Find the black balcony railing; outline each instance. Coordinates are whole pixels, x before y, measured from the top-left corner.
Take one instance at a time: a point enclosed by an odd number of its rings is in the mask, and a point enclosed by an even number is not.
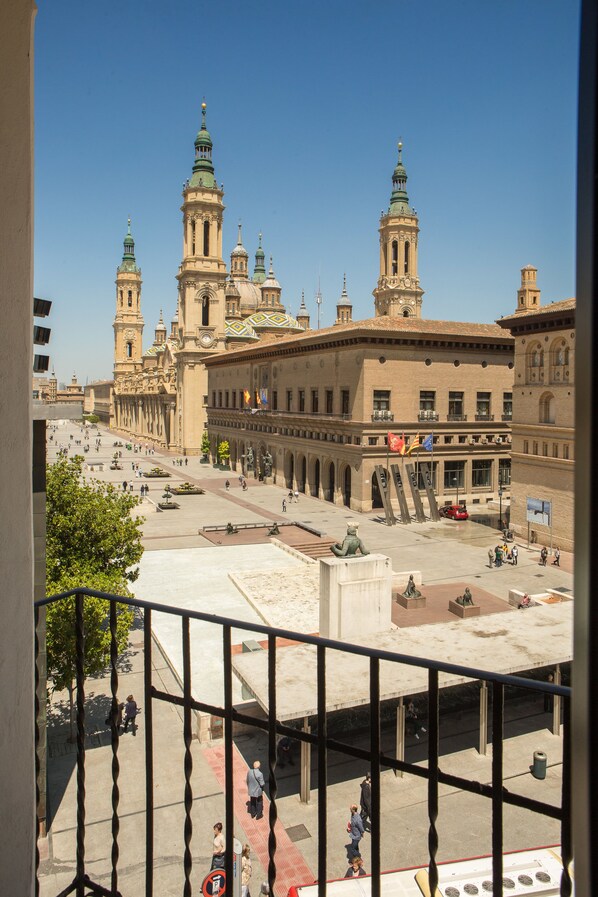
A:
[[[467,415],[460,413],[447,413],[447,421],[461,421],[459,422],[467,421]]]
[[[418,421],[439,421],[439,412],[432,410],[420,410],[418,414]]]
[[[494,414],[487,412],[479,412],[475,414],[475,421],[494,421]]]
[[[268,881],[272,897],[284,897],[277,886],[277,847],[274,829],[277,821],[277,736],[285,735],[313,746],[317,753],[318,783],[318,896],[326,897],[328,812],[327,751],[333,751],[368,763],[372,781],[371,854],[371,896],[381,897],[381,767],[428,779],[428,865],[430,893],[437,893],[439,786],[444,785],[490,799],[492,816],[492,894],[503,896],[503,813],[505,805],[517,807],[561,821],[561,853],[563,864],[560,892],[563,897],[572,895],[570,868],[572,858],[570,788],[570,687],[360,646],[253,623],[80,588],[36,602],[35,621],[37,631],[39,608],[75,595],[74,629],[76,652],[76,871],[74,880],[58,897],[73,893],[80,897],[91,894],[119,897],[119,778],[117,604],[143,610],[145,749],[145,896],[150,897],[160,892],[154,889],[154,778],[153,701],[163,701],[183,708],[183,741],[185,749],[181,773],[184,784],[184,809],[183,896],[191,897],[192,850],[192,710],[222,718],[224,723],[226,852],[225,869],[227,881],[233,881],[233,722],[263,730],[268,736],[270,806],[269,810]],[[109,601],[108,625],[111,636],[110,662],[112,782],[110,888],[92,881],[86,870],[86,780],[85,747],[86,724],[84,603],[87,595]],[[504,694],[507,686],[536,691],[563,700],[563,762],[561,807],[510,791],[504,786],[503,765]],[[439,677],[440,673],[475,680],[491,686],[493,747],[491,784],[443,772],[440,767]],[[392,757],[381,750],[380,662],[410,665],[428,671],[428,767]],[[327,727],[326,688],[328,649],[369,659],[370,750],[329,737]],[[317,662],[317,733],[287,727],[277,719],[277,642],[278,638],[315,646]],[[268,718],[257,718],[237,709],[233,703],[232,629],[261,633],[268,641]],[[221,628],[223,644],[224,707],[215,706],[192,698],[190,620],[204,621]],[[183,652],[182,695],[168,694],[152,681],[152,612],[180,617]],[[97,844],[94,849],[94,868],[98,868]]]

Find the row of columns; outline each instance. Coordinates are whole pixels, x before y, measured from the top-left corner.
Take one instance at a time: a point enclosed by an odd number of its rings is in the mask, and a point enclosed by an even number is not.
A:
[[[119,395],[114,398],[114,420],[115,428],[127,432],[135,439],[149,439],[162,445],[167,448],[172,447],[172,441],[175,430],[175,403],[170,400],[166,403],[161,396],[144,395],[142,399],[136,396]]]
[[[300,799],[302,803],[310,803],[311,775],[311,745],[301,741],[300,760]],[[488,740],[488,688],[486,680],[480,683],[480,713],[479,752],[482,756],[487,754]],[[400,696],[396,712],[396,759],[405,762],[405,734],[406,710],[403,697]],[[562,698],[558,696],[553,696],[551,732],[559,737],[561,733]],[[557,665],[553,674],[555,685],[561,685],[561,665]],[[307,733],[311,731],[307,716],[303,723],[302,731]],[[395,770],[395,776],[403,777],[403,770]]]

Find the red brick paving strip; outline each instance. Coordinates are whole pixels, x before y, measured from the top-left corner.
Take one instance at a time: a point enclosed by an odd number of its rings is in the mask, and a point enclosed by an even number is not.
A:
[[[263,870],[268,870],[269,802],[264,795],[264,814],[262,819],[258,820],[252,818],[247,811],[247,802],[246,777],[249,768],[235,745],[233,751],[234,803],[235,818],[242,829],[252,850],[258,857]],[[314,881],[315,877],[303,855],[291,840],[279,818],[275,828],[277,842],[276,857],[277,876],[276,881],[276,894],[280,897],[285,897],[290,887],[299,883],[303,884]],[[205,749],[205,756],[221,787],[225,789],[225,773],[224,744]],[[259,892],[260,882],[251,882],[254,893]]]

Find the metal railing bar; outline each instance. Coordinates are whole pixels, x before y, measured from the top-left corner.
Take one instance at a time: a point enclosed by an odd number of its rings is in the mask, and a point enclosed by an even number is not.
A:
[[[381,882],[380,878],[381,868],[380,846],[381,826],[380,799],[381,790],[380,785],[380,672],[380,665],[378,659],[371,657],[369,674],[370,684],[370,714],[371,794],[371,831],[372,835],[371,850],[372,897],[380,897],[381,891]]]
[[[503,751],[504,691],[502,684],[494,682],[493,684],[492,699],[492,867],[493,893],[502,894],[503,882]]]
[[[125,596],[118,596],[91,589],[83,588],[47,597],[36,602],[34,606],[41,607],[75,594],[86,595],[171,615],[201,621],[251,632],[260,632],[269,638],[271,636],[304,644],[319,645],[349,654],[370,658],[374,657],[382,661],[462,676],[467,679],[501,683],[506,686],[521,688],[564,697],[570,697],[571,689],[565,686],[470,667],[353,644],[289,630],[212,614],[179,608]]]
[[[439,756],[439,687],[437,671],[430,669],[428,680],[428,700],[429,704],[428,721],[429,734],[428,741],[428,813],[430,822],[428,834],[429,868],[430,893],[436,895],[438,884],[438,872],[436,860],[439,840],[436,825],[438,814]]]
[[[144,609],[144,686],[145,716],[145,784],[146,788],[145,803],[146,845],[145,872],[145,887],[146,897],[153,897],[154,836],[153,756],[153,716],[152,693],[152,613],[151,609]]]
[[[112,789],[111,802],[112,808],[111,831],[112,837],[111,860],[111,888],[114,893],[118,888],[118,867],[119,851],[118,838],[120,827],[118,809],[120,797],[118,783],[120,768],[118,756],[119,739],[118,718],[118,674],[117,667],[118,655],[117,632],[117,605],[113,601],[110,605],[109,619],[110,637],[110,676],[111,698],[110,726],[111,730],[112,774]]]
[[[317,748],[318,788],[318,897],[326,897],[327,867],[327,740],[326,685],[326,647],[319,645],[317,649],[317,717],[318,735],[315,741]]]
[[[192,863],[191,843],[192,835],[192,822],[191,815],[193,800],[191,781],[193,762],[191,751],[192,732],[191,721],[191,669],[189,616],[183,616],[182,622],[183,672],[184,703],[183,726],[183,734],[185,750],[184,757],[184,775],[185,779],[184,794],[185,815],[184,830],[184,856],[183,860],[184,872],[184,882],[183,893],[184,897],[191,897],[192,891],[191,879]]]
[[[230,627],[223,627],[222,633],[223,641],[224,697],[224,740],[225,784],[224,792],[225,806],[225,826],[226,840],[225,865],[226,881],[233,882],[233,846],[235,822],[234,817],[234,791],[232,713],[233,693],[232,669],[231,632]]]
[[[268,640],[268,748],[270,804],[269,808],[268,865],[268,876],[269,892],[271,897],[275,897],[276,867],[275,861],[277,844],[275,829],[278,816],[276,800],[277,794],[276,769],[277,750],[276,734],[276,635],[270,634]]]
[[[84,889],[83,878],[85,874],[85,724],[85,695],[84,690],[85,674],[84,670],[85,652],[84,617],[84,595],[76,591],[75,598],[76,675],[76,705],[77,747],[76,774],[77,786],[76,814],[77,822],[76,847],[76,873],[75,877],[77,897],[84,897]]]

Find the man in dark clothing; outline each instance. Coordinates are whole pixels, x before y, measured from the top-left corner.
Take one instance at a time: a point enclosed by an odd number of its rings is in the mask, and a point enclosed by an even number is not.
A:
[[[351,816],[348,828],[351,838],[351,843],[348,847],[349,861],[356,857],[360,857],[359,843],[365,831],[361,817],[358,812],[356,805],[351,805],[350,810]]]
[[[293,743],[290,737],[286,736],[283,736],[278,743],[277,748],[278,765],[283,768],[287,761],[290,765],[294,765],[292,753]]]
[[[368,820],[371,820],[371,777],[369,771],[366,775],[364,780],[361,784],[360,809],[360,814],[365,827],[367,831],[367,826]]]
[[[127,697],[125,705],[125,716],[124,720],[123,733],[127,731],[130,722],[132,726],[132,732],[135,737],[136,733],[136,728],[135,720],[138,713],[138,706],[132,694]]]
[[[248,771],[246,779],[249,801],[249,810],[250,814],[253,818],[260,819],[263,817],[263,793],[265,785],[264,777],[260,769],[260,761],[256,760],[253,764],[253,768]]]

